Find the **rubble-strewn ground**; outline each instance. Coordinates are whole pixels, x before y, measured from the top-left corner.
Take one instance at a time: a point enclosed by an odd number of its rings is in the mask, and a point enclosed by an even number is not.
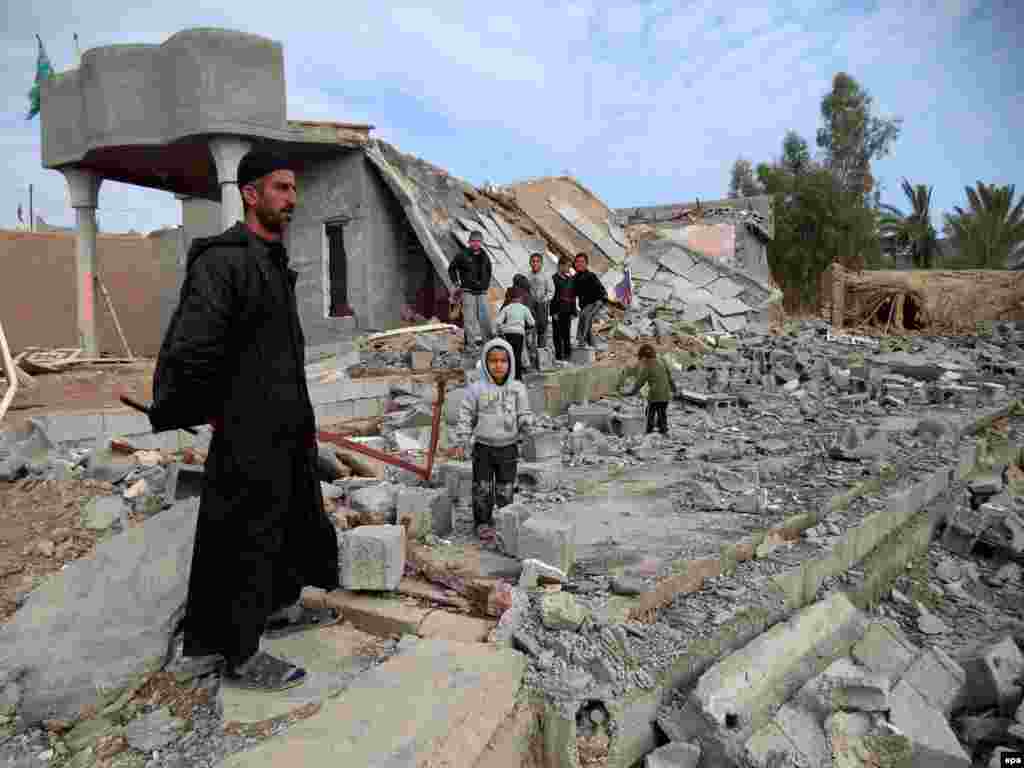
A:
[[[575,506],[622,498],[626,506],[662,504],[689,533],[642,545],[609,527],[608,535],[596,535],[581,519],[578,562],[563,583],[528,591],[509,588],[519,620],[502,622],[530,658],[526,681],[556,699],[599,701],[653,686],[652,675],[691,641],[706,636],[733,616],[744,599],[755,599],[766,579],[822,551],[844,532],[884,506],[886,497],[918,476],[955,463],[949,437],[956,421],[977,408],[956,384],[988,379],[1007,384],[1000,400],[1019,395],[1020,334],[1011,330],[998,339],[900,338],[898,345],[914,354],[901,359],[892,339],[879,351],[828,341],[821,323],[794,327],[792,335],[743,334],[737,349],[723,343],[720,352],[693,336],[670,336],[654,341],[675,367],[675,378],[682,389],[739,396],[741,408],[711,415],[692,402],[671,404],[669,436],[620,437],[591,429],[571,433],[570,417],[542,417],[539,426],[557,430],[566,438],[561,458],[548,463],[559,482],[550,489],[521,489],[516,499],[542,517]],[[1005,553],[983,550],[963,557],[949,553],[936,540],[928,558],[910,565],[878,612],[896,619],[915,643],[938,645],[958,658],[1024,627],[1024,580],[1005,561]],[[147,473],[158,488],[156,470],[140,466],[115,484],[83,477],[50,480],[47,467],[0,489],[0,621],[8,620],[29,592],[66,563],[91,555],[98,540],[117,534],[117,525],[87,529],[82,516],[92,497],[122,495]],[[158,749],[144,753],[116,738],[97,744],[101,765],[175,766],[212,765],[225,755],[282,732],[305,711],[248,729],[226,728],[219,710],[216,677],[200,676],[185,680],[155,677],[119,711],[124,722],[159,717],[164,706],[191,726]],[[732,575],[708,579],[701,590],[675,597],[643,621],[610,620],[601,614],[617,596],[645,591],[672,574],[678,561],[717,555],[721,544],[767,528],[798,512],[825,507],[835,497],[872,478],[877,485],[837,508],[796,540],[781,542],[738,566]],[[54,723],[3,741],[9,715],[0,701],[0,760],[22,766],[60,764],[68,724]],[[599,707],[580,712],[580,757],[584,765],[600,765],[615,727]],[[104,405],[114,403],[125,382],[75,372],[53,377],[50,388],[78,387]],[[455,499],[455,529],[446,540],[428,536],[427,549],[477,552],[464,499]],[[394,450],[402,422],[422,404],[403,390],[395,393],[379,437]],[[597,365],[623,367],[634,360],[638,340],[613,338]],[[987,433],[989,439],[1017,442],[1023,426],[1017,417],[996,422]],[[125,504],[123,526],[131,527],[157,511],[133,499]],[[637,412],[641,398],[609,398],[598,404],[614,413]],[[147,402],[149,369],[142,366],[128,392]],[[363,355],[363,366],[405,364],[383,350]],[[867,390],[866,404],[849,399],[851,368]],[[366,664],[378,663],[394,650],[391,642],[366,651]],[[376,479],[339,480],[339,503],[352,488],[376,484]],[[868,375],[862,365],[873,357],[889,368],[885,378]],[[827,583],[822,592],[856,582],[862,574],[855,569],[844,580]],[[965,489],[958,487],[959,506],[970,506]]]

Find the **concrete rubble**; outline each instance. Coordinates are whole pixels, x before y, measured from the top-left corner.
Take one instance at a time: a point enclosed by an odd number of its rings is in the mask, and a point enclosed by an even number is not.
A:
[[[629,375],[624,369],[561,369],[526,381],[540,428],[525,442],[514,504],[495,512],[496,547],[483,549],[472,537],[471,466],[439,458],[430,482],[389,466],[355,465],[322,443],[319,463],[326,508],[337,524],[345,606],[360,621],[427,636],[450,617],[487,621],[473,631],[524,656],[523,689],[545,702],[548,734],[561,733],[581,765],[728,765],[730,759],[775,766],[780,752],[807,765],[865,765],[909,755],[914,764],[964,765],[1022,745],[1021,684],[1024,668],[1019,639],[1007,634],[981,648],[951,647],[961,633],[956,619],[936,606],[937,596],[966,605],[978,589],[1020,596],[1024,499],[1018,381],[991,368],[1015,370],[1024,331],[1000,329],[998,339],[913,339],[898,354],[847,341],[817,320],[769,334],[755,319],[728,333],[635,313],[615,321],[633,346],[653,333],[687,341],[664,354],[681,395],[669,408],[669,436],[643,434],[642,399],[606,396]],[[178,518],[195,510],[208,431],[185,452],[127,439],[64,443],[51,439],[42,420],[27,433],[3,437],[11,476],[23,483],[84,476],[109,483],[111,490],[83,506],[80,524],[104,536],[103,552],[73,565],[28,596],[12,623],[0,630],[11,732],[26,733],[46,718],[74,721],[100,676],[122,693],[173,656],[174,624],[182,609],[191,528]],[[374,447],[422,461],[436,386],[410,379],[388,384],[377,433],[358,438]],[[926,589],[900,568],[862,566],[860,559],[919,522],[932,535],[933,580]],[[154,711],[123,734],[130,750],[171,744],[180,726],[173,716]],[[117,598],[122,587],[96,581],[109,562],[131,563],[132,583],[162,584],[160,596]],[[132,635],[103,634],[66,602],[72,584],[106,600],[93,616]],[[56,666],[24,646],[26,632],[90,650]],[[144,574],[167,554],[177,552],[175,579],[160,581]],[[453,381],[446,396],[443,447],[457,407],[461,382]],[[41,538],[33,556],[55,557],[61,542]],[[910,533],[898,552],[921,552],[920,533]],[[812,576],[807,563],[850,561]],[[82,745],[105,737],[82,731]],[[1002,408],[1002,419],[982,418]]]

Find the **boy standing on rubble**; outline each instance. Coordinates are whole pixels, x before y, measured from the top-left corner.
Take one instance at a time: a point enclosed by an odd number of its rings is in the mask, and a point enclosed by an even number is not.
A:
[[[634,396],[646,385],[648,389],[648,400],[646,433],[651,434],[656,427],[662,435],[668,435],[667,416],[668,402],[676,395],[677,389],[667,365],[664,361],[658,359],[654,349],[650,344],[643,344],[638,351],[638,366],[636,370],[634,387],[632,391],[623,393],[627,396]]]
[[[589,258],[586,253],[580,252],[575,258],[575,268],[576,274],[573,279],[573,287],[579,303],[580,313],[577,329],[577,346],[584,346],[595,347],[592,329],[592,325],[598,313],[604,306],[608,298],[606,289],[596,274],[589,271]]]
[[[455,300],[461,302],[465,340],[465,351],[470,351],[492,336],[490,310],[486,300],[492,277],[492,265],[489,257],[482,249],[482,232],[474,231],[470,234],[467,250],[460,252],[450,263],[448,273],[452,282],[456,287]]]
[[[467,447],[471,448],[473,465],[473,511],[476,534],[480,539],[494,541],[493,510],[512,504],[517,472],[518,442],[533,423],[525,386],[515,379],[515,362],[511,346],[504,339],[495,339],[483,345],[480,378],[469,385],[459,407],[459,418],[456,430],[456,446],[450,454],[458,460],[464,459]]]
[[[530,307],[536,322],[536,332],[535,349],[547,348],[548,306],[552,296],[552,283],[542,274],[543,254],[534,252],[530,257],[530,266],[531,272],[529,276],[530,300]]]
[[[513,287],[509,289],[510,301],[499,313],[496,322],[500,334],[510,345],[513,351],[515,364],[515,378],[521,381],[523,377],[524,366],[523,361],[523,349],[524,339],[534,330],[536,323],[533,315],[526,304],[528,297],[521,289]]]
[[[552,319],[555,360],[568,361],[571,355],[571,338],[570,333],[571,319],[576,313],[576,300],[571,273],[572,259],[567,255],[563,255],[559,260],[559,271],[552,277],[553,287],[553,295],[551,300],[550,309]]]

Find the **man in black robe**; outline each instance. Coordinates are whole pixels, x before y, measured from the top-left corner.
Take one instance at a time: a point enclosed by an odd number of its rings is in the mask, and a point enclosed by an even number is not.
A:
[[[314,586],[330,590],[338,587],[338,549],[335,529],[325,513],[316,468],[316,425],[305,377],[304,337],[298,317],[295,293],[296,272],[290,269],[282,238],[296,206],[295,174],[286,157],[256,149],[243,158],[237,172],[246,218],[220,235],[195,240],[190,249],[180,300],[163,342],[155,369],[150,419],[155,432],[207,423],[215,427],[205,466],[184,623],[184,656],[223,656],[226,681],[257,690],[277,690],[302,683],[306,671],[258,650],[267,621],[288,614],[294,619],[302,586]]]

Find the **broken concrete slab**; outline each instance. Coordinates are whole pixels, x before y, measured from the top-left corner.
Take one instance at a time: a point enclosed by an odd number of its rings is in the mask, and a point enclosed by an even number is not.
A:
[[[929,705],[921,695],[907,682],[901,680],[891,691],[890,723],[901,733],[908,738],[913,746],[914,765],[940,766],[944,768],[969,768],[971,760],[960,744],[943,714]]]
[[[406,555],[406,529],[399,525],[363,525],[351,530],[343,532],[340,538],[340,578],[343,588],[353,590],[395,591],[404,573]]]
[[[672,742],[657,749],[645,756],[644,768],[697,768],[701,757],[701,749],[699,744],[686,742]]]
[[[502,647],[435,640],[420,640],[401,644],[399,654],[362,675],[337,698],[327,700],[319,713],[290,727],[280,738],[269,740],[252,749],[228,756],[223,768],[255,768],[286,765],[321,765],[341,761],[346,765],[374,766],[385,754],[396,764],[442,764],[455,768],[473,768],[499,726],[514,709],[525,665],[525,657],[517,651]],[[376,727],[372,715],[386,711],[395,727]],[[457,688],[459,696],[449,695]]]
[[[533,558],[528,558],[522,561],[522,569],[519,580],[520,588],[532,589],[542,584],[557,584],[564,583],[567,579],[566,573],[560,569],[544,562]]]
[[[929,704],[948,717],[963,691],[966,681],[966,674],[963,668],[938,647],[933,647],[921,653],[903,675],[903,679],[913,686]]]
[[[560,631],[564,630],[576,632],[588,615],[588,611],[580,605],[569,592],[557,592],[544,595],[541,601],[541,618],[544,626],[551,630]]]
[[[74,720],[82,707],[98,700],[97,689],[117,690],[138,680],[141,675],[158,669],[169,656],[172,633],[183,615],[199,500],[188,500],[177,504],[140,525],[100,543],[92,556],[71,563],[31,594],[27,602],[0,631],[0,667],[8,678],[22,681],[18,712],[28,726],[46,718]]]
[[[513,504],[494,510],[494,519],[498,546],[503,553],[511,557],[520,557],[522,528],[532,515],[530,508],[522,504]]]
[[[532,517],[522,524],[519,531],[518,552],[520,558],[534,558],[550,564],[564,572],[568,573],[575,562],[576,552],[576,523],[549,519],[543,519]]]

